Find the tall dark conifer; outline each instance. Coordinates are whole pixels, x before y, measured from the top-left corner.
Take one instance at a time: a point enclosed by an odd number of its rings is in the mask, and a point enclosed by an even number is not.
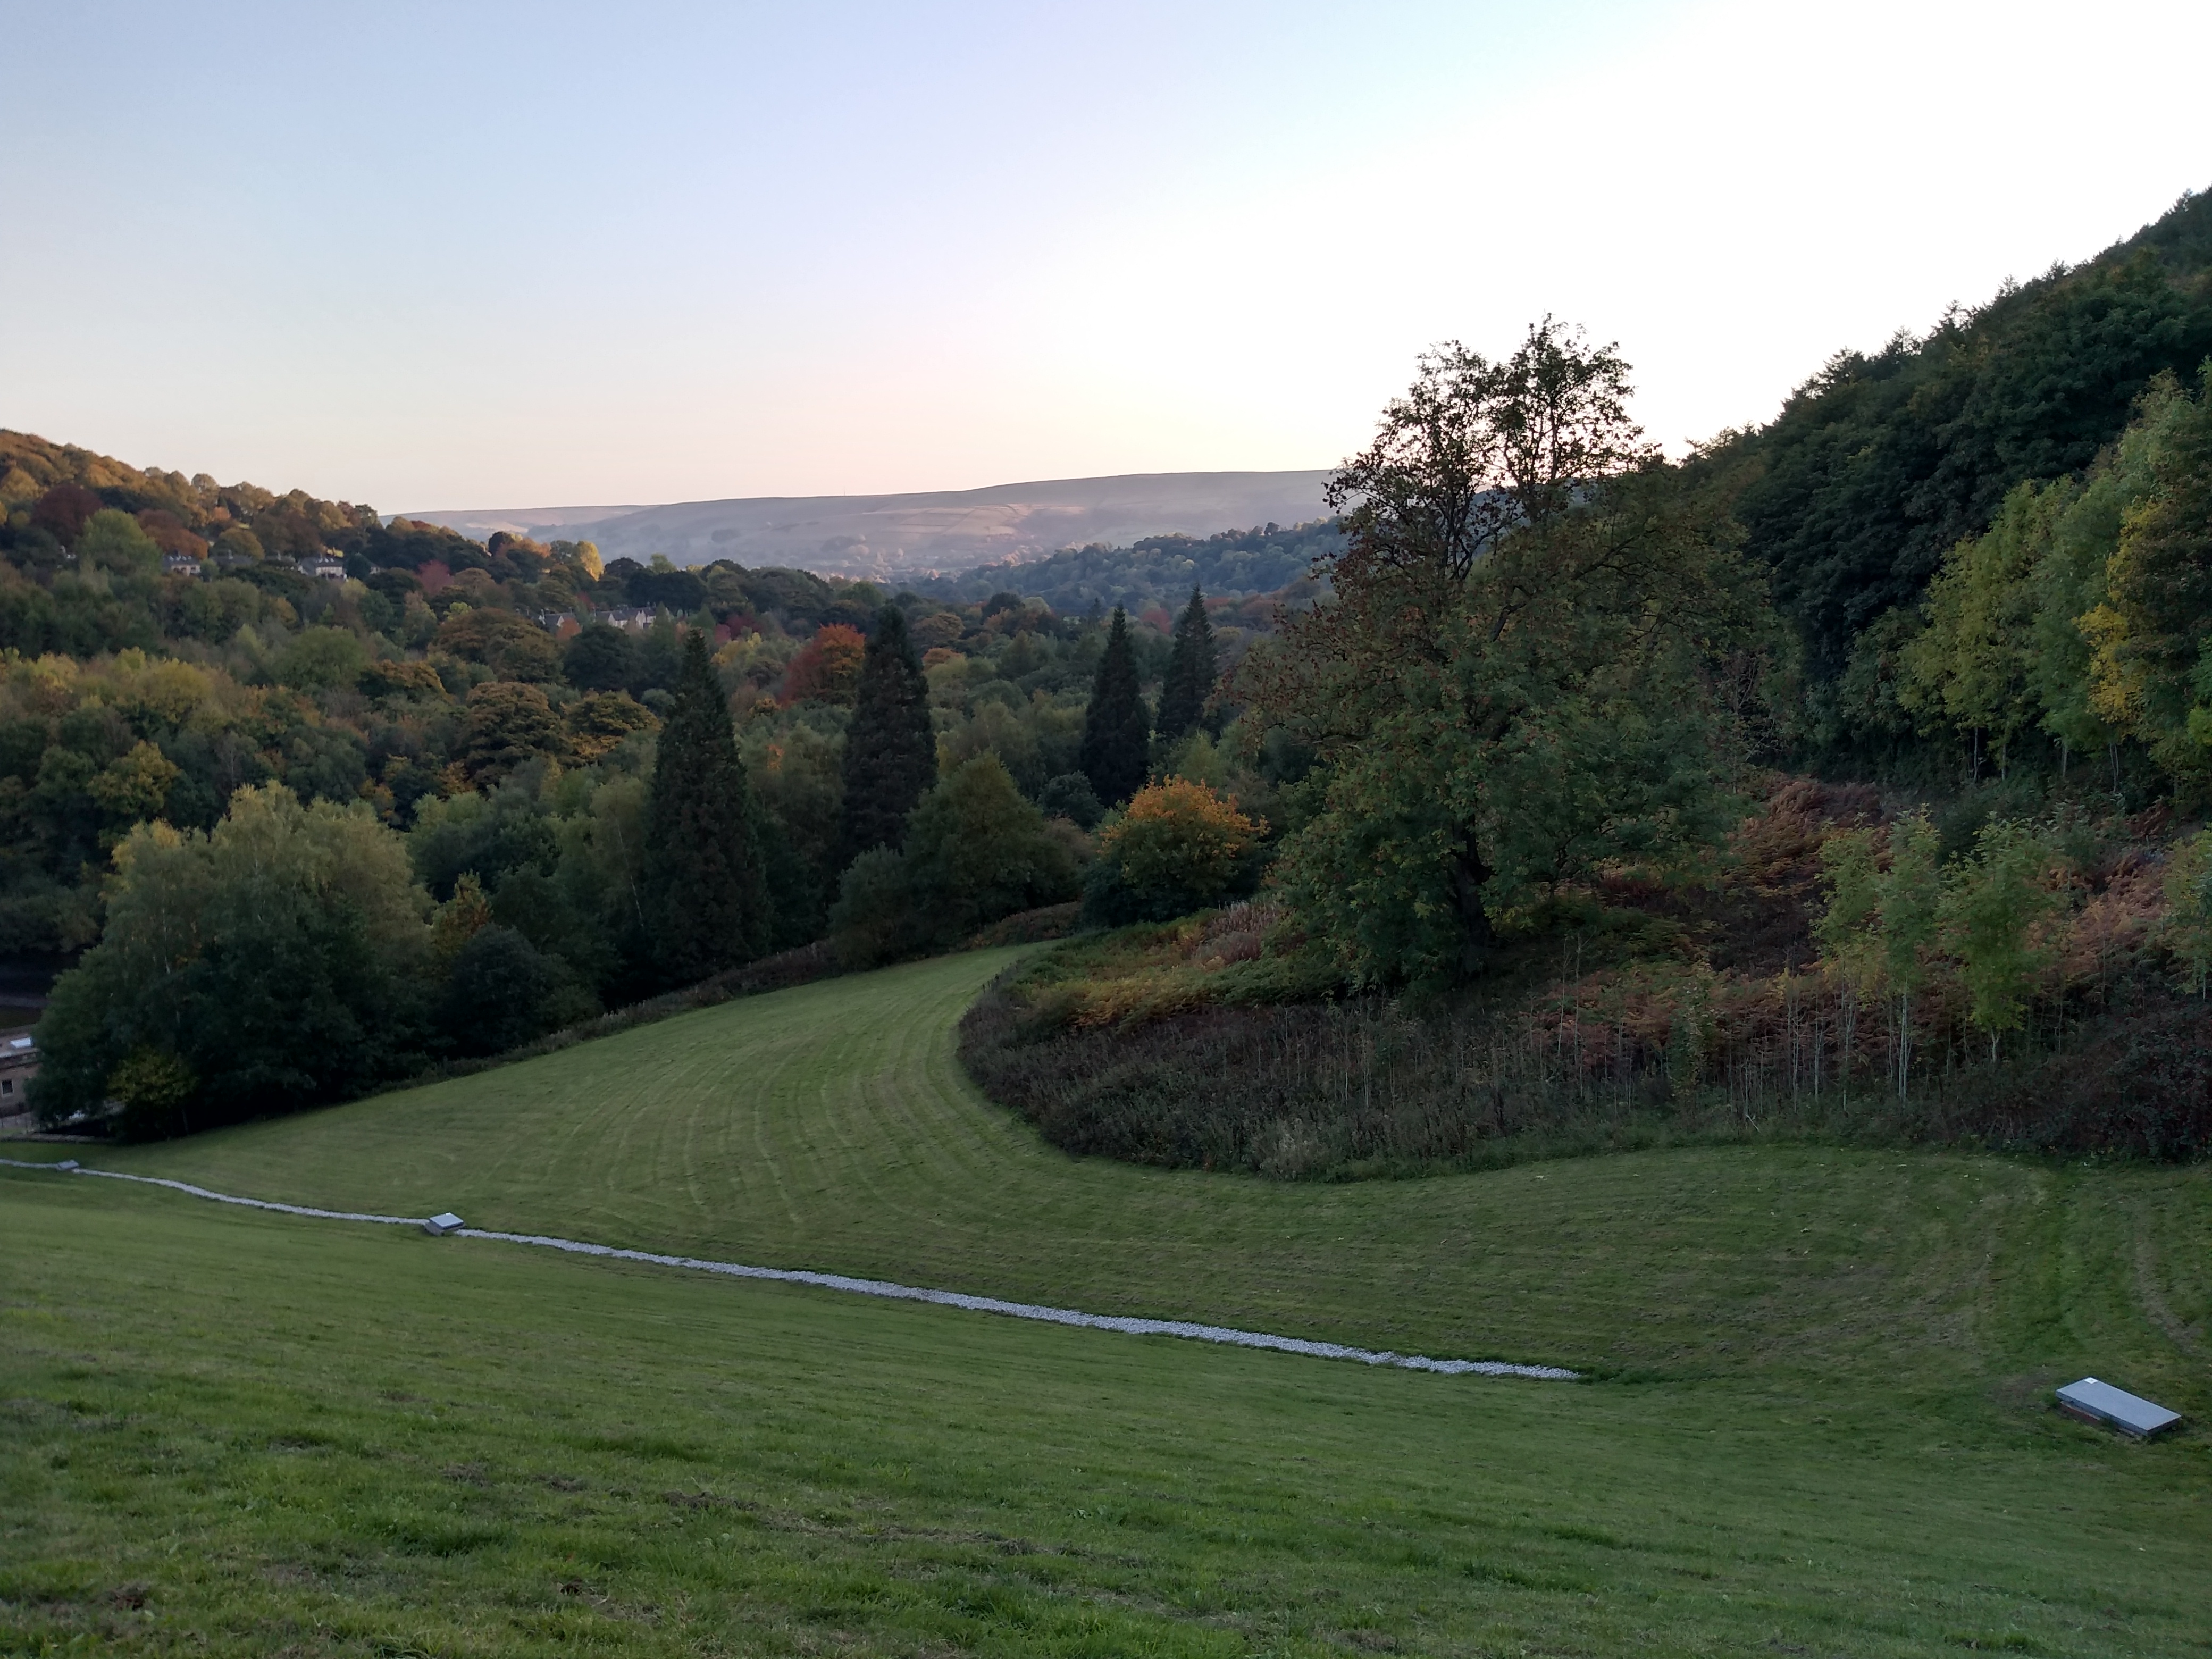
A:
[[[1079,763],[1099,800],[1109,806],[1121,805],[1144,786],[1148,770],[1149,714],[1140,694],[1136,662],[1123,609],[1115,607],[1086,714]]]
[[[703,636],[695,629],[685,637],[674,702],[659,737],[647,808],[642,862],[644,906],[656,968],[669,983],[690,982],[762,955],[771,935],[771,916],[751,798],[722,688],[707,655]]]
[[[864,851],[880,847],[902,847],[908,816],[936,781],[935,739],[927,700],[927,684],[908,635],[905,616],[895,605],[884,607],[864,657],[854,713],[847,732],[843,763],[844,799],[838,863],[841,869]]]
[[[1161,693],[1157,726],[1158,736],[1164,741],[1176,740],[1201,723],[1206,702],[1213,692],[1216,673],[1213,639],[1201,591],[1194,585],[1189,602],[1176,623],[1171,653]]]

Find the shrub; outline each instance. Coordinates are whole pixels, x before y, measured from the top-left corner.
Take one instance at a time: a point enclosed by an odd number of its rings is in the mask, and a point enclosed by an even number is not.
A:
[[[829,922],[840,964],[850,969],[864,968],[896,959],[915,949],[919,942],[914,920],[912,897],[902,855],[882,847],[860,854],[847,869]]]
[[[1077,858],[1063,833],[1056,833],[1036,807],[1021,796],[1000,762],[987,754],[956,768],[922,800],[908,822],[905,850],[895,855],[882,848],[860,856],[848,871],[830,922],[841,961],[850,966],[878,963],[920,951],[951,948],[1000,918],[1073,898],[1079,885]]]
[[[1142,921],[1163,921],[1212,905],[1231,893],[1249,891],[1256,878],[1260,826],[1206,784],[1180,777],[1142,788],[1099,835],[1099,855],[1085,883],[1086,920],[1112,927]]]
[[[493,1054],[516,1048],[559,1027],[591,1017],[599,1010],[561,961],[544,955],[520,932],[495,923],[479,927],[454,953],[439,1021],[459,1053],[473,1055]]]
[[[1040,808],[1049,817],[1064,817],[1085,830],[1095,829],[1104,814],[1104,807],[1098,799],[1087,776],[1079,771],[1055,775],[1045,783],[1037,797]]]

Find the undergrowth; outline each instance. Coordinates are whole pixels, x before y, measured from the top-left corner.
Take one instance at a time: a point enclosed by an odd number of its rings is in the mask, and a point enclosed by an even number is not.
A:
[[[2084,863],[2078,893],[2025,1027],[1992,1054],[1958,983],[1936,975],[1900,1022],[1893,999],[1867,1000],[1816,962],[1810,935],[1822,843],[1838,829],[1880,819],[1872,791],[1798,781],[1782,787],[1739,836],[1727,882],[1700,889],[1661,889],[1620,877],[1558,902],[1550,935],[1526,940],[1475,986],[1441,997],[1352,995],[1268,902],[1069,942],[1024,963],[993,985],[962,1022],[961,1056],[982,1089],[1067,1151],[1173,1167],[1240,1170],[1284,1179],[1334,1179],[1469,1169],[1565,1153],[1694,1142],[1787,1137],[1881,1143],[1937,1142],[2051,1153],[2194,1158],[2212,1152],[2212,1008],[2179,988],[2158,939],[2158,869],[2140,848],[2118,840]]]

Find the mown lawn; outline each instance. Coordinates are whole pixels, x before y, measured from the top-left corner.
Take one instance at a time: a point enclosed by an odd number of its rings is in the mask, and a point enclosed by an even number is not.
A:
[[[356,1226],[251,1215],[120,1184],[4,1171],[0,1188],[0,1650],[433,1655],[714,1653],[1238,1654],[1257,1652],[1951,1654],[1975,1647],[2082,1655],[2203,1651],[2212,1594],[2203,1442],[2124,1445],[2055,1416],[2008,1387],[1963,1387],[1942,1410],[1893,1405],[1856,1382],[1779,1390],[1734,1379],[1569,1385],[1446,1378],[1052,1328]]]
[[[952,1054],[952,1024],[1010,951],[951,957],[725,1005],[501,1070],[295,1118],[148,1148],[99,1152],[104,1166],[181,1177],[250,1196],[409,1214],[455,1208],[473,1224],[787,1267],[823,1268],[1109,1311],[1195,1317],[1363,1344],[1655,1376],[1856,1376],[1875,1386],[1948,1391],[1967,1381],[2100,1367],[2212,1409],[2203,1361],[2167,1331],[2212,1324],[2212,1183],[2206,1170],[2080,1170],[1996,1158],[1780,1146],[1695,1149],[1522,1166],[1480,1176],[1334,1186],[1292,1185],[1070,1159],[975,1093]]]
[[[1048,1327],[368,1227],[256,1215],[120,1182],[0,1170],[0,1650],[408,1653],[934,1652],[1946,1653],[1995,1646],[2052,1654],[2212,1652],[2212,1438],[2198,1430],[2136,1447],[2057,1416],[2049,1388],[2089,1370],[2203,1418],[2212,1410],[2212,1173],[1772,1144],[1630,1154],[1414,1182],[1310,1188],[1068,1160],[974,1094],[951,1058],[951,1025],[1000,953],[944,960],[724,1006],[519,1066],[328,1112],[94,1159],[263,1197],[416,1214],[451,1206],[477,1224],[900,1279],[1103,1310],[1176,1315],[1437,1353],[1554,1361],[1594,1372],[1585,1385],[1443,1378]]]

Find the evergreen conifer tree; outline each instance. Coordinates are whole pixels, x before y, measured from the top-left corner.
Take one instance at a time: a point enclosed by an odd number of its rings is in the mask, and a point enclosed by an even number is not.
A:
[[[1145,785],[1148,769],[1149,714],[1140,694],[1136,662],[1123,608],[1115,607],[1086,714],[1080,752],[1080,765],[1099,800],[1110,807],[1123,803]]]
[[[644,905],[656,968],[669,983],[690,982],[760,956],[771,937],[771,917],[750,792],[721,686],[707,655],[703,636],[695,629],[685,636],[674,700],[659,738],[647,803],[641,871]]]
[[[1194,585],[1189,602],[1175,626],[1172,649],[1161,693],[1157,726],[1158,736],[1168,743],[1178,739],[1201,723],[1216,678],[1213,639],[1201,591]]]
[[[903,846],[908,816],[937,781],[935,740],[927,700],[927,685],[909,637],[904,613],[895,605],[884,606],[864,657],[854,712],[847,732],[843,760],[844,793],[838,866],[842,868],[863,852],[882,846],[896,851]]]

